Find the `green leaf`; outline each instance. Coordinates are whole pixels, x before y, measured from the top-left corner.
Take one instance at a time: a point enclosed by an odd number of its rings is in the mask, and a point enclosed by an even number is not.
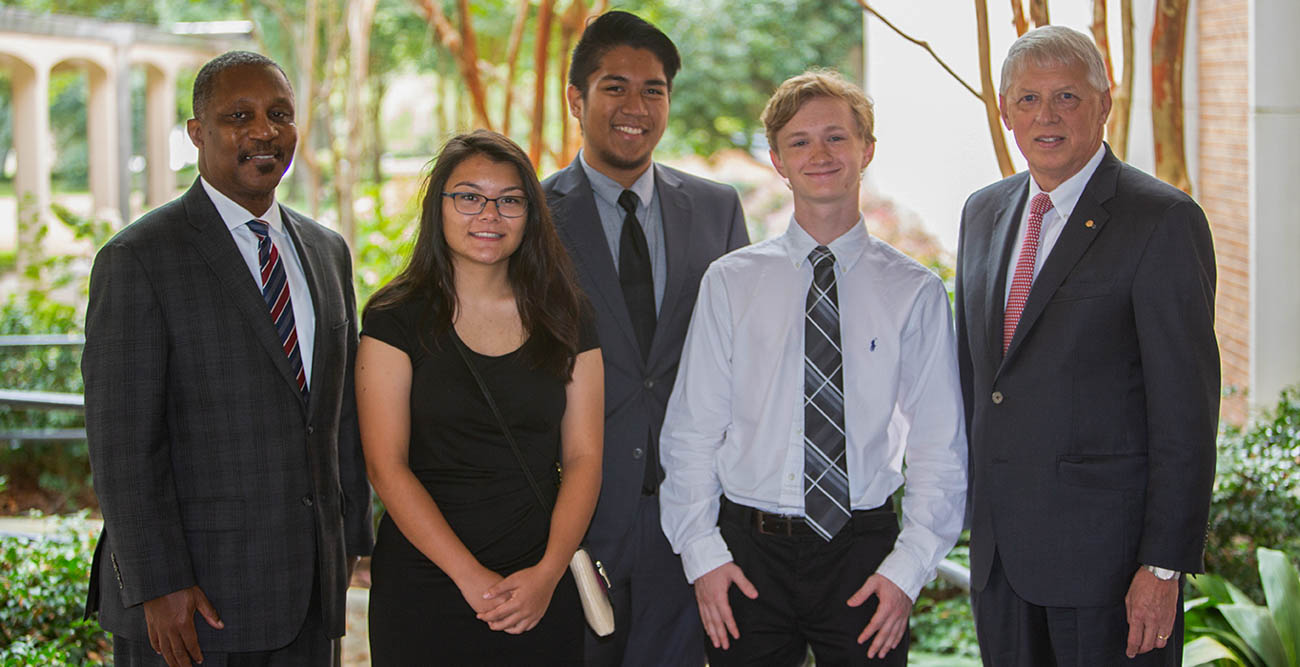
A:
[[[1294,566],[1282,552],[1264,548],[1257,550],[1261,580],[1267,602],[1288,660],[1288,665],[1297,666],[1300,653],[1300,578]]]
[[[1252,650],[1258,653],[1268,667],[1284,667],[1289,664],[1278,631],[1267,608],[1253,604],[1229,604],[1219,606],[1220,611],[1236,631]]]
[[[1217,660],[1226,660],[1235,665],[1244,666],[1243,662],[1235,653],[1213,638],[1206,636],[1202,636],[1184,645],[1182,667],[1195,667],[1212,663]]]

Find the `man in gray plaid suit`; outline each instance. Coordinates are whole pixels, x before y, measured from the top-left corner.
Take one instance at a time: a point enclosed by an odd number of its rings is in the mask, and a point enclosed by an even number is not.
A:
[[[272,61],[254,53],[230,52],[206,64],[196,77],[189,135],[198,149],[200,177],[185,194],[126,227],[99,251],[91,277],[83,364],[88,439],[95,486],[106,524],[95,555],[87,612],[98,610],[102,625],[113,633],[117,665],[205,664],[326,665],[336,663],[338,639],[344,632],[345,596],[352,565],[372,547],[370,500],[356,424],[351,370],[358,338],[349,249],[340,236],[276,202],[274,193],[296,149],[293,94],[284,72]]]

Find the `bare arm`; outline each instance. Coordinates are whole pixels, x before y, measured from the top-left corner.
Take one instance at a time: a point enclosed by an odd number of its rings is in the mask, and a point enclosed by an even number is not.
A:
[[[437,505],[409,467],[410,399],[412,369],[409,357],[401,350],[371,337],[362,336],[357,355],[355,377],[358,421],[369,479],[393,520],[407,539],[456,583],[466,601],[479,613],[499,605],[499,600],[484,599],[483,592],[502,579],[500,575],[481,565],[450,527]]]
[[[562,576],[588,527],[600,489],[603,446],[604,408],[603,362],[599,348],[578,354],[571,381],[566,388],[566,410],[561,422],[561,445],[562,479],[552,516],[546,551],[539,564],[514,573],[489,589],[488,594],[505,601],[489,612],[478,614],[493,629],[516,634],[532,629],[544,614],[556,585]]]

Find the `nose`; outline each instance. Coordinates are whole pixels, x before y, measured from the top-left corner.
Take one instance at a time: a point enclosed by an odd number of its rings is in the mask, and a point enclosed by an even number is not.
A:
[[[1035,115],[1035,121],[1041,125],[1047,125],[1055,123],[1059,119],[1059,115],[1053,103],[1049,101],[1044,101],[1038,105]]]
[[[277,136],[279,132],[274,123],[270,122],[269,118],[264,114],[256,114],[248,126],[248,130],[250,138],[264,140],[268,140]]]
[[[625,113],[632,115],[645,115],[647,112],[647,106],[641,94],[632,94],[625,97],[620,109]]]

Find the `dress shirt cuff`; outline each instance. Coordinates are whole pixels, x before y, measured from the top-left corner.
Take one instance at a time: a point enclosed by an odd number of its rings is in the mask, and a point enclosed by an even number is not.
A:
[[[921,589],[929,581],[925,567],[904,551],[896,548],[888,555],[875,572],[885,577],[897,586],[915,603]]]
[[[686,545],[681,554],[682,563],[688,583],[693,583],[701,576],[733,560],[732,555],[719,530],[715,528],[712,533]]]

